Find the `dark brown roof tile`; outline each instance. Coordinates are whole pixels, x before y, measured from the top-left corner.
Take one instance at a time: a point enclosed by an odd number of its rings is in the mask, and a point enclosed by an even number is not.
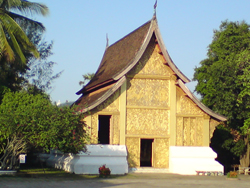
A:
[[[135,56],[140,49],[148,32],[151,22],[150,20],[143,25],[129,34],[124,37],[106,49],[100,65],[95,75],[91,81],[81,90],[76,93],[80,94],[84,93],[89,90],[98,85],[102,85],[102,83],[105,83],[110,80],[112,81],[114,76],[123,71],[133,60]]]

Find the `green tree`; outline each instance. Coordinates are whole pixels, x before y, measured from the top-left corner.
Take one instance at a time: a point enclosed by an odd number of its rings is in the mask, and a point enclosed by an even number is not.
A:
[[[51,85],[54,80],[59,77],[62,73],[62,71],[58,73],[54,74],[52,69],[56,63],[52,61],[48,61],[48,59],[52,54],[53,42],[46,42],[43,38],[43,34],[38,31],[34,28],[30,28],[27,32],[27,36],[36,47],[39,52],[40,56],[39,60],[33,56],[29,55],[27,55],[27,64],[25,72],[17,75],[23,77],[22,87],[26,87],[26,88],[31,86],[43,92],[48,92],[52,87]]]
[[[27,61],[26,65],[24,66],[18,63],[12,63],[10,64],[6,62],[0,63],[0,85],[4,86],[11,89],[13,91],[18,91],[23,88],[27,88],[31,87],[37,92],[48,92],[52,87],[51,85],[53,81],[61,75],[62,71],[54,74],[52,69],[56,63],[47,59],[53,54],[52,52],[53,42],[46,42],[43,38],[43,34],[35,29],[37,28],[28,28],[26,33],[31,42],[35,45],[40,55],[38,59],[33,56],[29,54],[25,54]],[[0,94],[1,97],[1,91]]]
[[[34,45],[29,39],[24,32],[23,28],[34,27],[38,30],[42,31],[46,28],[40,23],[22,15],[27,15],[38,14],[44,16],[48,14],[48,10],[47,6],[43,5],[43,4],[30,2],[26,0],[0,0],[0,55],[0,59],[9,62],[14,62],[14,60],[18,60],[19,63],[26,64],[26,58],[24,53],[29,53],[36,57],[39,57],[39,53]]]
[[[11,91],[5,93],[0,108],[0,163],[1,169],[5,169],[8,167],[11,169],[17,165],[17,161],[19,153],[25,153],[29,151],[29,149],[34,148],[39,151],[45,151],[47,152],[51,149],[57,149],[63,152],[72,153],[76,153],[84,148],[88,138],[86,125],[82,122],[83,116],[82,114],[75,114],[74,108],[64,107],[66,108],[59,108],[51,103],[47,95],[43,94],[44,95],[39,94],[35,95],[29,93],[25,91],[17,92],[9,92]]]
[[[249,166],[249,136],[250,100],[250,52],[250,26],[244,22],[235,22],[223,21],[219,30],[215,30],[212,42],[208,47],[207,58],[200,62],[200,67],[195,67],[194,80],[198,81],[196,88],[196,92],[200,94],[202,98],[202,102],[214,111],[227,117],[228,119],[225,126],[220,126],[217,128],[231,134],[224,135],[224,140],[222,146],[223,148],[228,150],[233,154],[239,157],[241,166]]]

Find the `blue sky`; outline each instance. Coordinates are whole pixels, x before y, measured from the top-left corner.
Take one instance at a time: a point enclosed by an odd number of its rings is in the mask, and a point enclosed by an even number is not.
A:
[[[102,58],[106,44],[106,34],[108,34],[110,45],[137,28],[152,18],[153,14],[153,6],[156,0],[73,0],[69,1],[63,0],[32,0],[35,2],[45,3],[50,8],[50,15],[44,18],[40,17],[35,17],[35,19],[42,22],[46,26],[45,40],[49,41],[53,39],[54,43],[53,51],[54,55],[49,60],[54,61],[58,64],[54,67],[54,72],[64,71],[60,78],[54,81],[52,90],[50,93],[52,101],[75,101],[79,96],[75,94],[81,87],[79,84],[83,74],[95,72]],[[191,80],[194,73],[194,68],[199,65],[200,61],[206,58],[207,46],[211,43],[214,29],[218,29],[221,22],[227,19],[230,21],[240,21],[244,20],[250,24],[250,0],[158,0],[157,13],[157,18],[159,27],[166,47],[172,59],[179,69]],[[194,81],[186,85],[193,91],[195,86]]]

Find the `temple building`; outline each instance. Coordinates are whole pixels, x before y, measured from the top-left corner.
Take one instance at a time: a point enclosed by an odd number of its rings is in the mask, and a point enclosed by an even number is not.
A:
[[[91,144],[125,145],[128,152],[128,163],[131,168],[149,167],[163,169],[174,169],[170,166],[181,162],[177,160],[179,151],[181,156],[197,153],[204,154],[204,148],[207,148],[210,153],[211,148],[209,148],[210,140],[217,125],[226,120],[226,118],[212,111],[199,101],[189,90],[184,84],[190,81],[176,66],[170,56],[163,42],[159,29],[156,16],[118,41],[111,45],[106,47],[102,60],[92,80],[76,94],[81,95],[75,103],[78,107],[79,112],[86,114],[85,123],[90,126]]]

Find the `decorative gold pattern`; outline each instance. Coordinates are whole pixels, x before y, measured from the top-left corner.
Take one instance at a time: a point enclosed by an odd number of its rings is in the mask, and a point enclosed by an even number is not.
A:
[[[182,114],[199,115],[204,115],[205,113],[190,99],[186,96],[185,95],[183,91],[182,92],[180,88],[176,90],[177,94],[177,98],[176,96],[177,104],[177,112],[178,114]]]
[[[209,132],[210,140],[213,136],[214,131],[216,127],[216,126],[220,124],[220,122],[219,122],[214,119],[210,118],[209,127]]]
[[[183,145],[186,146],[190,146],[190,118],[183,118],[183,133],[184,131],[183,140]]]
[[[127,101],[127,106],[142,106],[161,107],[169,107],[169,80],[146,79],[145,79],[128,79]]]
[[[98,114],[93,114],[92,117],[92,127],[91,142],[93,144],[98,144]]]
[[[183,118],[181,117],[177,117],[176,125],[177,123],[176,132],[176,145],[179,146],[183,146]]]
[[[203,142],[203,121],[204,121],[202,117],[177,117],[176,137],[176,145],[179,146],[202,146]]]
[[[108,99],[98,106],[96,110],[98,111],[111,112],[118,112],[119,110],[119,101],[120,89],[118,90],[108,98]]]
[[[112,116],[113,120],[113,142],[111,143],[115,144],[119,144],[119,142],[120,136],[119,138],[120,133],[119,124],[120,126],[119,122],[120,116],[118,115],[114,115]]]
[[[168,66],[163,64],[165,61],[162,55],[158,55],[160,54],[158,53],[160,50],[158,46],[159,45],[155,45],[154,41],[151,41],[148,46],[142,57],[139,61],[135,68],[132,69],[129,73],[129,75],[141,74],[154,75],[160,75],[169,76],[173,74],[173,72]]]
[[[140,165],[140,138],[126,138],[126,144],[128,152],[128,162],[130,167],[139,167]]]
[[[127,109],[127,127],[126,134],[150,135],[167,136],[169,133],[169,111],[167,110],[160,110],[140,109]]]
[[[197,130],[196,139],[197,137],[196,141],[196,145],[198,146],[202,146],[203,144],[203,129],[204,119],[200,117],[199,117],[197,118],[196,119],[197,123],[196,126],[197,124],[196,132]]]
[[[154,139],[154,146],[153,144],[154,152],[154,159],[153,157],[154,165],[152,165],[156,168],[168,168],[169,166],[169,139]]]
[[[190,118],[190,146],[195,146],[196,144],[196,126],[197,128],[196,122],[196,118]]]

